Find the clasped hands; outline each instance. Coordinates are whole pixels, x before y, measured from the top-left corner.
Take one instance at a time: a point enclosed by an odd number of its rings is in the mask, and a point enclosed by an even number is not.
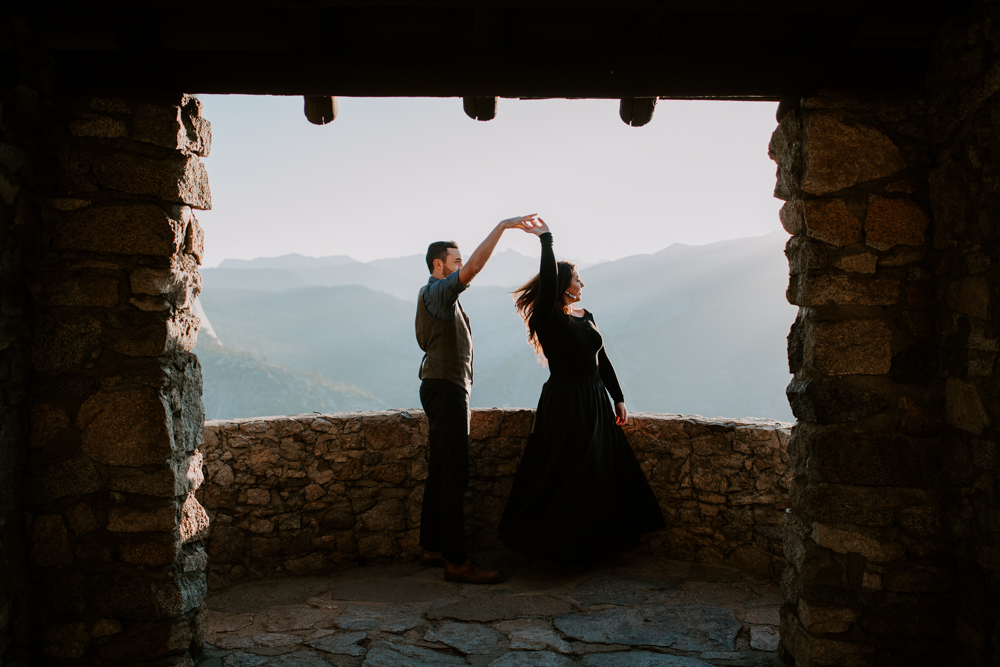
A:
[[[521,216],[504,220],[499,224],[505,229],[517,228],[536,235],[547,233],[550,231],[545,222],[535,214],[529,214],[531,215]]]

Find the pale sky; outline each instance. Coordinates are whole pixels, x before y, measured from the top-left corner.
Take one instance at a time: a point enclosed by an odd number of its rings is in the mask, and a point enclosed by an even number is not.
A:
[[[348,255],[362,261],[422,253],[433,240],[456,240],[466,257],[501,218],[538,212],[553,229],[563,257],[592,262],[657,251],[676,242],[699,245],[727,239],[763,235],[781,228],[776,215],[781,203],[773,198],[775,166],[767,156],[767,144],[775,125],[776,103],[659,101],[652,122],[641,128],[628,127],[619,119],[617,100],[500,100],[496,119],[484,123],[467,118],[458,98],[339,98],[339,118],[325,126],[313,126],[303,116],[301,97],[201,96],[205,117],[212,123],[213,145],[207,164],[214,209],[196,214],[206,232],[206,268],[228,258],[249,259],[295,253],[312,256]],[[508,231],[497,249],[512,248],[527,255],[537,254],[537,241],[523,232]]]

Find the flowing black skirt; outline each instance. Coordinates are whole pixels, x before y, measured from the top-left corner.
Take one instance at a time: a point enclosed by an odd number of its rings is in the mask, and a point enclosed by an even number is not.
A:
[[[551,376],[542,388],[533,429],[525,448],[500,525],[500,538],[505,546],[524,555],[559,560],[599,559],[635,547],[639,536],[666,527],[661,510],[622,430],[615,422],[613,409],[602,380],[596,376],[573,378]]]

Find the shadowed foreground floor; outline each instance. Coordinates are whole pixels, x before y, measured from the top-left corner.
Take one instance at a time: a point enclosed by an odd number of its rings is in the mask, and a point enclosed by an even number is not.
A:
[[[730,568],[678,562],[645,555],[625,555],[595,568],[571,570],[525,560],[505,550],[477,554],[480,564],[504,571],[504,582],[490,587],[446,583],[441,568],[423,568],[415,563],[387,566],[363,566],[326,576],[289,578],[243,583],[212,593],[207,600],[209,632],[205,658],[198,667],[302,666],[385,667],[437,666],[508,667],[694,667],[723,666],[768,667],[781,664],[776,657],[780,592],[776,582]]]

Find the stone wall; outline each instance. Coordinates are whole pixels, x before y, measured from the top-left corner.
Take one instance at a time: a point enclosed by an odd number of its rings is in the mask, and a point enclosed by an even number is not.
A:
[[[785,549],[789,563],[783,583],[787,602],[783,610],[782,645],[797,665],[898,664],[894,661],[941,659],[949,630],[948,609],[936,596],[953,576],[950,539],[941,517],[942,489],[938,473],[946,463],[939,443],[941,422],[934,364],[934,265],[929,230],[931,209],[927,187],[927,159],[922,142],[922,105],[915,99],[882,99],[832,93],[808,98],[782,118],[770,145],[779,168],[775,195],[785,200],[780,221],[792,236],[786,248],[790,269],[789,301],[801,307],[788,339],[789,366],[795,377],[786,390],[797,421],[789,446],[792,464],[791,512]]]
[[[7,16],[0,26],[0,145],[0,573],[0,665],[29,665],[32,643],[37,630],[29,603],[30,593],[27,536],[25,529],[24,476],[28,446],[28,402],[30,375],[30,296],[27,289],[27,275],[36,258],[40,241],[37,201],[33,194],[47,185],[49,152],[44,124],[49,114],[51,71],[40,46],[31,39],[22,22]]]
[[[927,94],[877,95],[827,90],[789,104],[771,141],[771,154],[778,164],[776,196],[785,200],[780,222],[792,236],[786,249],[791,273],[788,300],[801,308],[788,340],[789,365],[794,377],[787,391],[797,421],[789,445],[793,478],[782,617],[782,648],[797,665],[943,665],[959,654],[956,664],[994,664],[996,660],[998,574],[995,419],[1000,415],[996,360],[1000,337],[994,303],[998,276],[996,272],[1000,116],[998,36],[981,17],[947,26],[936,53]]]
[[[203,451],[206,481],[197,494],[213,520],[208,550],[210,588],[253,578],[320,573],[370,560],[410,560],[418,553],[420,505],[426,472],[427,421],[420,410],[207,421]],[[788,490],[787,425],[763,420],[710,421],[695,417],[633,414],[625,431],[666,515],[668,528],[645,539],[640,548],[674,558],[711,563],[725,563],[764,574],[778,575],[782,567],[781,536]],[[498,548],[497,527],[532,421],[534,411],[521,409],[472,411],[471,480],[466,502],[466,526],[472,548]]]
[[[946,474],[938,476],[947,486],[947,495],[940,522],[948,527],[955,545],[953,570],[937,584],[955,594],[953,637],[964,665],[995,665],[1000,663],[1000,498],[998,494],[998,421],[1000,417],[1000,371],[996,363],[1000,346],[1000,104],[1000,8],[994,3],[984,3],[974,14],[949,23],[941,33],[928,79],[926,132],[932,158],[928,182],[932,216],[934,288],[931,297],[937,312],[934,334],[936,370],[934,392],[944,400],[938,412],[943,423],[939,445],[946,454]]]
[[[202,232],[191,210],[210,207],[210,194],[200,157],[207,154],[211,136],[196,99],[182,95],[135,99],[87,95],[57,100],[59,118],[48,121],[44,131],[54,157],[47,167],[54,176],[46,188],[32,192],[42,247],[27,271],[31,329],[30,428],[25,449],[25,500],[34,611],[39,623],[38,651],[55,664],[129,664],[186,665],[204,637],[202,602],[206,590],[202,540],[208,517],[191,494],[201,479],[201,463],[195,452],[202,442],[201,369],[192,352],[198,324],[190,309],[201,283],[197,269],[202,253]]]

